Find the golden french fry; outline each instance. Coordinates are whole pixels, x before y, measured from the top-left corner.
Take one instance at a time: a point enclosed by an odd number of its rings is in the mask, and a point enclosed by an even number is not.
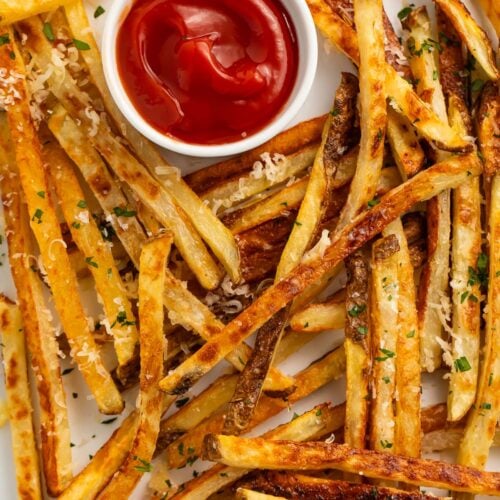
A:
[[[10,41],[0,47],[0,64],[18,76],[8,87],[0,86],[4,92],[14,92],[18,97],[12,99],[12,103],[7,105],[7,114],[21,182],[30,214],[30,224],[39,245],[42,259],[52,291],[56,308],[72,350],[72,355],[86,381],[94,395],[100,411],[107,414],[119,413],[123,408],[123,401],[109,373],[106,369],[91,333],[80,299],[75,274],[71,266],[62,237],[54,206],[50,196],[40,151],[40,145],[30,115],[27,86],[24,77],[26,72],[22,58],[14,42],[13,33],[10,28],[8,32]],[[14,60],[9,54],[15,53]]]
[[[65,397],[58,357],[58,349],[55,331],[47,311],[47,306],[40,280],[30,267],[34,264],[29,258],[35,253],[27,210],[22,200],[22,191],[9,132],[6,116],[4,112],[0,116],[0,184],[4,206],[5,226],[9,252],[9,260],[23,318],[26,341],[30,353],[33,370],[40,375],[34,378],[40,402],[40,431],[42,438],[41,456],[45,481],[50,494],[57,495],[67,486],[72,476],[72,464],[70,444],[70,435],[66,405],[60,403],[65,401]]]
[[[40,480],[40,470],[32,417],[33,407],[32,408],[27,368],[27,357],[21,312],[17,306],[4,296],[0,294],[0,331],[2,343],[1,347],[5,374],[5,382],[9,419],[12,438],[12,445],[17,483],[17,493],[20,498],[41,499],[42,495]]]
[[[240,500],[270,500],[274,499],[281,500],[285,500],[284,497],[279,497],[258,492],[243,488],[238,488],[236,492],[236,498]]]
[[[500,494],[500,473],[478,471],[470,467],[450,464],[436,460],[426,460],[394,455],[389,461],[386,454],[369,450],[360,450],[337,444],[327,444],[322,442],[296,443],[292,441],[276,440],[261,438],[246,438],[218,435],[208,435],[205,440],[203,456],[209,460],[221,462],[233,467],[294,470],[298,469],[307,470],[337,469],[349,472],[360,473],[371,478],[402,481],[412,484],[436,487],[458,491],[496,495]]]
[[[416,203],[431,198],[443,190],[457,186],[470,175],[478,175],[482,169],[476,154],[470,154],[462,157],[453,157],[446,161],[437,164],[392,190],[381,199],[379,204],[355,218],[351,224],[345,227],[325,250],[324,254],[303,261],[297,268],[272,287],[268,288],[264,293],[219,333],[213,336],[203,347],[160,382],[161,389],[168,393],[175,394],[183,393],[240,343],[307,288],[340,264],[342,260],[376,235],[389,223]]]
[[[56,9],[56,8],[69,2],[71,0],[25,0],[21,3],[16,0],[0,0],[0,25],[7,25],[28,17],[34,16],[41,13]]]

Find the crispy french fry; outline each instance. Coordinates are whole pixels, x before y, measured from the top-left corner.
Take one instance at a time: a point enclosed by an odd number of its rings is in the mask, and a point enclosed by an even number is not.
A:
[[[396,219],[385,231],[395,236],[399,249],[396,256],[397,265],[398,293],[398,312],[397,325],[395,390],[397,395],[395,404],[394,454],[404,454],[411,457],[420,457],[421,450],[420,393],[421,395],[420,344],[416,303],[414,273],[406,235],[400,220]]]
[[[95,498],[111,479],[115,473],[122,464],[127,456],[134,440],[138,422],[138,414],[135,410],[123,421],[121,425],[111,436],[106,443],[102,446],[84,469],[72,480],[70,484],[58,498],[62,500],[72,500],[76,498]]]
[[[319,144],[326,114],[301,123],[279,134],[261,146],[235,157],[196,171],[186,176],[185,180],[194,191],[201,196],[217,187],[235,179],[251,171],[255,162],[261,160],[261,155],[265,153],[278,153],[288,156],[293,154],[302,149],[315,144]]]
[[[78,128],[73,120],[66,114],[62,108],[57,108],[48,121],[48,126],[68,155],[78,167],[88,185],[105,212],[110,219],[112,227],[135,265],[138,266],[142,243],[145,241],[146,237],[134,211],[130,209],[126,198],[100,156],[88,141],[85,135]]]
[[[395,500],[401,500],[405,499],[412,500],[422,499],[429,500],[436,499],[437,497],[413,491],[409,492],[387,487],[375,487],[369,484],[352,484],[348,482],[332,479],[314,477],[293,472],[269,471],[264,471],[237,482],[245,487],[277,495],[285,495],[287,499],[312,498],[320,498],[326,500],[331,500],[343,498],[389,498]]]
[[[387,121],[386,94],[384,79],[380,77],[386,65],[385,58],[383,17],[382,12],[382,1],[377,1],[354,0],[354,15],[357,28],[357,36],[360,53],[359,73],[361,117],[361,135],[359,156],[356,171],[354,175],[346,204],[340,215],[337,230],[341,230],[360,212],[375,195],[377,183],[383,166],[384,143]]]
[[[306,308],[294,314],[290,319],[290,326],[294,331],[301,332],[319,332],[331,329],[343,329],[346,323],[345,312],[345,293],[343,290],[324,302],[312,304]]]
[[[372,392],[370,446],[373,450],[393,453],[395,430],[395,415],[393,403],[397,373],[396,366],[398,327],[399,284],[398,275],[399,262],[398,253],[400,249],[397,237],[390,232],[391,224],[383,231],[384,237],[373,244],[372,251],[372,296],[370,302],[372,307],[370,311],[373,359],[372,376]]]
[[[487,256],[481,253],[482,236],[481,231],[481,198],[479,178],[471,178],[453,191],[453,207],[452,259],[451,275],[453,312],[451,357],[453,362],[464,358],[468,360],[471,369],[466,371],[451,369],[448,397],[448,420],[458,421],[468,412],[475,399],[478,374],[480,341],[480,306],[479,302],[481,281],[480,277],[487,271]],[[471,130],[469,114],[465,102],[465,94],[459,74],[465,67],[459,47],[447,47],[440,56],[441,66],[445,71],[447,86],[446,90],[450,120],[455,127],[468,134]],[[444,17],[438,13],[438,23],[440,31],[449,40],[457,39],[457,35]],[[447,65],[459,71],[453,73]]]
[[[479,0],[479,4],[486,14],[488,18],[492,24],[497,34],[500,38],[500,6],[493,0]]]
[[[479,109],[477,114],[479,146],[484,162],[485,175],[490,178],[500,171],[500,136],[498,132],[498,124],[500,121],[500,98],[498,95],[498,85],[487,83],[483,89]]]
[[[24,77],[26,73],[23,61],[15,43],[12,30],[8,30],[10,41],[0,47],[0,63],[11,73],[19,75],[10,86],[1,90],[15,93],[18,97],[7,107],[7,114],[21,180],[30,216],[31,227],[39,244],[42,259],[52,291],[56,308],[60,316],[63,327],[72,349],[73,357],[95,397],[100,411],[107,414],[119,413],[123,408],[123,401],[109,373],[105,368],[89,327],[79,296],[75,274],[70,263],[61,234],[54,207],[51,200],[40,153],[40,145],[30,115],[27,86]],[[14,60],[10,56],[11,52],[15,54]]]
[[[454,427],[435,430],[423,436],[422,449],[424,453],[430,453],[441,452],[447,450],[455,450],[459,447],[464,434],[464,426],[457,426],[459,427]],[[500,431],[497,426],[491,446],[496,447],[500,447]]]
[[[164,271],[173,241],[173,234],[165,233],[149,242],[143,247],[140,259],[139,290],[140,348],[141,363],[139,400],[138,404],[139,420],[136,434],[128,455],[117,473],[99,496],[100,499],[126,498],[130,495],[143,473],[151,470],[151,461],[155,449],[163,407],[174,401],[170,397],[167,401],[156,386],[163,375],[163,345],[165,341],[163,334],[164,311],[162,299],[165,287],[165,275]]]
[[[5,113],[1,113],[0,121],[0,181],[9,254],[9,260],[23,318],[26,342],[31,355],[32,369],[40,375],[34,378],[40,402],[40,413],[41,455],[45,480],[49,493],[56,495],[66,487],[72,477],[71,462],[70,436],[66,404],[60,404],[65,401],[65,396],[58,359],[58,347],[53,326],[47,311],[46,303],[40,280],[30,267],[30,258],[34,253],[34,249],[27,210],[22,200],[22,192],[17,170]]]
[[[108,319],[110,332],[113,336],[119,367],[123,367],[130,363],[134,355],[138,340],[138,336],[135,319],[130,302],[127,296],[110,248],[104,240],[88,209],[84,194],[68,157],[59,145],[54,143],[44,144],[42,151],[42,157],[48,166],[48,170],[52,184],[55,188],[66,221],[71,231],[73,240],[81,251],[86,263],[94,278],[97,292],[102,300],[104,310]]]
[[[291,439],[295,441],[304,441],[314,439],[338,430],[342,424],[344,412],[343,406],[332,407],[323,404],[297,417],[288,423],[280,426],[264,434],[267,439]],[[202,499],[217,491],[222,487],[233,482],[249,472],[251,468],[239,469],[217,465],[186,484],[182,492],[177,494],[178,499]]]
[[[2,344],[1,348],[5,373],[5,383],[10,426],[12,437],[12,444],[16,474],[18,497],[26,499],[42,499],[42,494],[40,480],[40,470],[32,417],[33,408],[31,403],[31,399],[27,369],[27,356],[25,348],[25,340],[20,309],[4,296],[0,294],[0,329]]]
[[[490,42],[484,30],[478,25],[460,0],[436,0],[436,4],[441,8],[453,24],[456,30],[474,57],[479,63],[487,74],[490,79],[494,80],[498,80],[499,74],[495,61],[494,53]]]
[[[475,404],[470,412],[465,431],[459,450],[457,460],[461,464],[467,464],[480,469],[484,468],[495,432],[495,428],[500,414],[500,355],[498,351],[500,344],[500,278],[500,176],[497,172],[492,180],[491,187],[488,228],[489,254],[489,283],[486,316],[486,332],[484,352]],[[468,371],[471,367],[467,358],[461,358],[454,361],[454,370],[462,372]]]
[[[386,454],[370,450],[360,450],[343,445],[319,442],[303,443],[295,443],[291,441],[276,441],[263,438],[246,438],[218,435],[208,435],[205,440],[203,456],[209,460],[221,462],[231,466],[244,468],[321,470],[333,468],[349,472],[360,473],[371,478],[402,481],[412,484],[444,488],[453,490],[496,495],[500,494],[500,473],[480,472],[470,467],[450,464],[436,460],[425,460],[394,455],[389,461]]]
[[[339,265],[342,260],[376,235],[389,223],[416,203],[432,197],[441,191],[458,185],[470,175],[478,175],[482,169],[476,154],[470,154],[459,158],[453,157],[448,160],[437,164],[392,190],[381,199],[379,204],[355,218],[351,224],[345,227],[325,250],[324,254],[304,260],[297,268],[272,287],[268,288],[264,293],[219,333],[213,336],[203,347],[160,382],[161,389],[168,393],[175,394],[183,393],[214,366],[238,344],[266,322],[274,314],[323,276]]]
[[[332,380],[336,380],[344,374],[345,368],[345,356],[343,347],[339,347],[296,375],[296,389],[288,398],[288,403],[278,398],[272,398],[262,395],[260,399],[255,413],[249,426],[248,430],[269,418],[277,414],[292,404],[306,397]],[[169,445],[166,451],[166,459],[170,468],[181,467],[186,464],[189,457],[187,453],[181,453],[182,450],[192,450],[191,455],[200,456],[204,436],[211,432],[220,432],[224,424],[224,412],[218,412]]]
[[[255,164],[260,166],[232,180],[216,186],[212,189],[201,194],[201,199],[208,203],[214,212],[218,212],[222,208],[228,208],[266,190],[275,185],[285,182],[293,176],[299,175],[313,163],[318,146],[317,144],[310,144],[286,156],[279,153],[263,153],[261,160],[256,160]]]
[[[346,412],[344,436],[345,442],[352,446],[364,448],[366,440],[369,408],[368,404],[370,367],[371,363],[370,349],[371,343],[371,333],[369,329],[369,270],[367,262],[361,252],[356,252],[346,260],[346,266],[348,278],[346,289],[346,297],[343,312],[345,323],[345,336],[344,345],[346,356]]]
[[[22,19],[55,9],[61,5],[69,2],[71,0],[26,0],[20,3],[16,0],[0,0],[0,25],[7,25],[18,21]]]
[[[453,151],[468,151],[472,150],[472,144],[459,136],[449,125],[439,119],[429,106],[419,98],[413,90],[410,84],[400,77],[395,69],[385,64],[386,76],[385,82],[386,88],[386,95],[392,97],[396,105],[418,131],[423,136],[435,142],[441,149]],[[355,64],[359,65],[359,52],[356,34],[353,28],[342,20],[338,15],[334,13],[325,0],[307,0],[308,5],[317,26],[324,36],[349,57]]]

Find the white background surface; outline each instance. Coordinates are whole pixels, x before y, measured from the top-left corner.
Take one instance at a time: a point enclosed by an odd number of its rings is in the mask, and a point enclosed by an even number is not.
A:
[[[89,454],[94,454],[124,417],[121,416],[111,424],[105,425],[100,423],[107,418],[99,414],[93,401],[86,397],[90,395],[76,368],[72,373],[63,377],[66,389],[72,441],[76,445],[72,448],[73,456],[73,466],[75,474],[84,467],[88,460]],[[340,71],[354,71],[351,63],[327,44],[320,35],[319,40],[319,61],[315,84],[305,105],[293,123],[322,114],[329,109],[336,88],[340,80]],[[330,384],[310,397],[255,429],[250,435],[258,435],[265,429],[290,420],[294,411],[300,413],[325,400],[337,405],[345,400],[345,384],[343,380]],[[342,332],[326,332],[283,363],[280,367],[287,373],[294,373],[308,365],[311,361],[342,342]],[[16,498],[15,480],[11,449],[9,425],[0,428],[0,500],[12,500]],[[424,375],[423,406],[446,400],[446,386],[442,379],[444,371],[431,375]],[[5,245],[0,250],[0,291],[13,298],[15,297],[9,271]],[[208,163],[199,159],[183,158],[173,154],[167,154],[168,159],[178,166],[182,167],[185,173],[195,170]],[[396,29],[401,27],[396,13],[404,6],[399,0],[385,0],[385,6]],[[186,480],[192,477],[193,470],[201,471],[204,465],[198,461],[192,466],[173,473],[173,480]],[[190,396],[203,388],[226,368],[221,365],[191,391]],[[491,453],[488,469],[500,471],[500,449],[495,449]],[[109,6],[112,0],[88,0],[88,10],[92,14],[98,5]],[[146,476],[132,497],[138,499],[146,498]],[[83,285],[84,302],[90,307],[92,288],[89,282]],[[475,17],[486,27],[484,18],[478,8],[474,8],[471,1],[466,2]],[[135,403],[135,393],[127,395],[127,406],[123,414],[128,414]],[[91,17],[97,32],[102,28],[106,14],[95,20]],[[434,457],[453,460],[453,452]],[[431,2],[414,1],[418,5],[427,4],[431,13],[433,9]],[[0,218],[0,235],[5,236],[3,218]],[[4,398],[4,386],[0,381],[0,398]],[[63,360],[63,367],[69,366],[68,360]],[[74,399],[71,393],[78,393],[78,398]],[[0,373],[0,379],[3,383],[3,373]],[[488,33],[493,36],[492,29]]]

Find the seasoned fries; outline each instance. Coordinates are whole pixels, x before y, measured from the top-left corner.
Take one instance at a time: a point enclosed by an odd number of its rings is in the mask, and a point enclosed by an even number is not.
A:
[[[107,0],[98,5],[85,0],[0,1],[0,190],[4,219],[0,224],[0,267],[7,255],[15,291],[0,268],[0,331],[8,405],[0,399],[0,426],[9,418],[19,498],[106,499],[142,497],[196,500],[211,498],[272,499],[361,498],[432,499],[421,487],[442,488],[460,499],[499,494],[500,385],[500,105],[496,45],[467,10],[471,0],[427,0],[417,6],[403,1],[399,11],[381,0],[305,0],[315,24],[326,39],[316,89],[301,113],[312,113],[328,94],[336,96],[328,113],[300,122],[251,150],[214,163],[160,150],[127,121],[107,82],[109,57],[101,54],[116,5]],[[175,42],[175,51],[199,51],[215,60],[230,47],[232,36],[245,46],[245,32],[217,33],[225,20],[216,16],[215,29],[193,41],[189,33]],[[206,68],[195,60],[197,67],[184,66],[177,76],[183,89],[227,86],[229,81],[196,81]],[[149,74],[170,93],[166,45],[159,46]],[[235,63],[218,69],[236,72],[243,83],[254,70],[239,65],[239,49],[230,51]],[[498,17],[491,1],[479,1],[495,27]],[[103,40],[92,33],[92,11],[99,32],[104,25]],[[142,37],[139,49],[150,55],[152,45]],[[345,58],[351,69],[343,73],[335,58]],[[427,458],[445,450],[448,462]],[[205,120],[204,104],[196,112],[202,126]],[[330,43],[343,54],[327,56]],[[241,115],[231,126],[244,125],[248,117]],[[71,421],[76,410],[86,426]],[[189,16],[206,16],[203,5]],[[253,59],[256,47],[241,51]],[[9,478],[8,496],[17,490]],[[399,18],[403,32],[391,25]],[[260,76],[275,79],[274,70]]]
[[[261,438],[246,438],[218,435],[207,435],[204,445],[204,457],[235,467],[257,467],[265,469],[318,470],[333,468],[349,472],[359,473],[372,478],[403,481],[412,484],[419,484],[466,492],[496,495],[500,494],[500,473],[480,472],[470,467],[449,464],[435,460],[426,460],[397,456],[392,457],[390,461],[384,459],[386,454],[369,450],[360,450],[351,448],[345,445],[327,444],[322,442],[296,443],[292,441],[272,440]],[[452,475],[447,473],[453,471]]]
[[[76,277],[69,261],[46,180],[40,153],[40,147],[30,115],[28,99],[28,90],[23,76],[26,72],[20,54],[15,44],[12,30],[8,31],[10,41],[0,47],[0,64],[21,77],[16,78],[13,89],[19,97],[7,106],[7,114],[19,172],[30,216],[30,225],[39,245],[43,263],[52,289],[55,304],[72,349],[73,358],[79,367],[94,395],[99,408],[103,413],[112,414],[121,412],[123,408],[123,401],[109,373],[104,366],[90,331],[78,293]],[[15,53],[15,60],[10,57],[10,53]]]
[[[42,495],[40,480],[40,473],[32,417],[33,410],[30,398],[24,335],[20,309],[7,298],[0,294],[0,330],[2,345],[2,355],[5,371],[8,410],[10,423],[12,431],[12,440],[17,483],[17,492],[20,498],[41,499]]]

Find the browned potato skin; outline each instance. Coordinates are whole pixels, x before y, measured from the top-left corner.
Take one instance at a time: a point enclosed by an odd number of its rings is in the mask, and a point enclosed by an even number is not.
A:
[[[298,500],[306,498],[316,498],[324,500],[340,500],[353,497],[357,500],[371,500],[375,498],[389,498],[393,500],[414,500],[423,499],[427,500],[436,499],[437,497],[415,492],[404,491],[392,488],[378,487],[368,484],[354,484],[344,481],[308,476],[299,473],[276,471],[263,471],[248,475],[236,484],[234,488],[241,487],[250,488],[263,493],[284,497],[291,500]]]

